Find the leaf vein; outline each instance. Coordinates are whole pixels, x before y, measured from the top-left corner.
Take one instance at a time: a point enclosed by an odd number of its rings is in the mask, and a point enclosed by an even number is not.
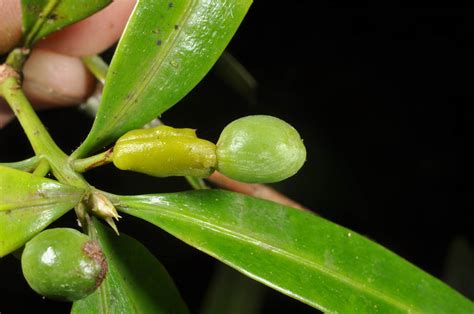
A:
[[[158,213],[154,207],[149,208],[150,204],[142,204],[146,207],[142,207],[138,210],[142,212],[147,212],[164,216],[172,217],[185,222],[192,222],[198,225],[204,226],[212,231],[221,233],[241,241],[249,243],[260,247],[264,246],[274,253],[277,254],[313,269],[326,274],[358,290],[363,291],[396,307],[406,312],[416,312],[417,310],[412,307],[401,302],[394,297],[385,293],[381,293],[374,289],[368,287],[358,281],[352,279],[342,274],[337,273],[330,269],[312,261],[284,249],[279,248],[269,243],[260,240],[256,238],[243,235],[242,234],[227,228],[210,223],[199,218],[190,216],[171,210],[164,206],[158,206],[163,210]],[[119,208],[125,212],[130,211],[129,209],[122,207]]]
[[[139,95],[141,95],[142,91],[146,89],[151,82],[153,77],[159,70],[162,66],[167,58],[169,52],[175,45],[177,41],[181,36],[185,27],[181,27],[172,34],[167,41],[169,44],[163,45],[163,49],[157,56],[153,61],[151,65],[149,70],[145,74],[143,80],[138,80],[139,85],[138,85],[136,90],[131,97],[126,100],[122,107],[122,109],[113,119],[116,121],[120,121],[124,116],[130,112],[130,107],[136,102]],[[191,14],[198,3],[198,0],[192,0],[183,14],[179,20],[178,25],[185,25],[187,20],[190,18]],[[109,123],[108,126],[115,126],[115,123]],[[109,127],[104,129],[107,130],[111,128]]]

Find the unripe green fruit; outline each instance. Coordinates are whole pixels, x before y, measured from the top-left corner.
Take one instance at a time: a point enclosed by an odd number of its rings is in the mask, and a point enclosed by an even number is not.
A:
[[[298,133],[291,125],[280,119],[270,116],[256,115],[241,118],[234,121],[225,127],[221,134],[217,144],[217,170],[228,177],[242,182],[253,183],[268,183],[280,181],[292,176],[302,167],[306,158],[306,149]]]
[[[31,288],[41,295],[54,300],[71,301],[82,299],[94,291],[103,281],[107,272],[107,264],[104,256],[97,243],[90,240],[88,236],[74,229],[66,228],[57,228],[43,231],[27,243],[23,252],[21,261],[24,276]]]
[[[199,139],[196,135],[195,130],[186,128],[178,129],[162,125],[154,128],[133,130],[127,133],[118,140],[114,148],[113,158],[113,162],[116,167],[122,170],[130,170],[158,177],[179,176],[208,177],[213,171],[216,163],[215,145],[207,140]]]

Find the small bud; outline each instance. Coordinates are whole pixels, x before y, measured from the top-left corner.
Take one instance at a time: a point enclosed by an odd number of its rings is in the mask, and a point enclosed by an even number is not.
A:
[[[115,231],[118,236],[119,233],[117,227],[113,219],[117,219],[121,218],[112,202],[102,193],[98,191],[94,191],[90,193],[88,202],[92,212],[97,216],[103,218],[111,228]]]
[[[93,213],[98,216],[105,219],[108,218],[113,218],[117,220],[122,217],[118,213],[111,201],[102,193],[98,191],[93,191],[89,197],[89,205]]]

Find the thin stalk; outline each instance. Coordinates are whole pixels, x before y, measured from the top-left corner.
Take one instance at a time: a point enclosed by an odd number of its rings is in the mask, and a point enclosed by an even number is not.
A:
[[[223,188],[229,190],[255,197],[268,200],[288,206],[299,209],[305,210],[309,210],[300,204],[285,195],[266,185],[262,184],[255,184],[243,183],[229,178],[216,171],[207,179],[207,180],[218,186]]]
[[[107,63],[99,56],[98,55],[94,55],[92,56],[88,56],[82,57],[82,60],[85,65],[88,69],[96,78],[99,81],[103,84],[105,83],[106,75],[107,75],[108,67]]]
[[[31,52],[30,49],[26,48],[15,48],[8,56],[6,62],[6,64],[12,67],[16,72],[20,73],[22,69],[24,64],[29,56],[30,52]]]
[[[43,177],[47,175],[51,169],[51,168],[48,161],[46,159],[42,159],[32,174]]]
[[[48,160],[53,172],[54,176],[61,182],[84,188],[90,187],[85,180],[69,166],[68,157],[56,144],[36,114],[23,92],[19,79],[17,75],[10,75],[0,81],[0,93],[5,99],[12,109],[24,130],[36,154]]]
[[[16,77],[9,77],[1,84],[2,94],[17,117],[25,132],[36,154],[41,155],[53,156],[62,159],[67,157],[57,146],[32,108],[28,100],[24,94]]]
[[[213,69],[214,73],[239,95],[246,99],[251,104],[257,104],[257,92],[258,84],[256,80],[252,75],[236,58],[226,51],[225,50],[216,63]]]
[[[106,164],[112,162],[113,158],[113,148],[110,149],[104,152],[87,158],[74,160],[71,163],[72,168],[76,171],[82,173],[87,171],[93,168],[101,166]]]
[[[186,176],[185,178],[192,188],[198,190],[204,189],[208,189],[209,188],[205,183],[203,179],[189,176]]]

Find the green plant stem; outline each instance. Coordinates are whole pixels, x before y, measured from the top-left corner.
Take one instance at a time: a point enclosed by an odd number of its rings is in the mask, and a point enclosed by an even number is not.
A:
[[[88,56],[82,57],[82,60],[85,65],[91,73],[95,76],[97,80],[104,84],[108,69],[108,65],[107,64],[101,57],[97,55],[92,55],[94,56]]]
[[[23,128],[36,154],[48,160],[54,175],[60,182],[66,183],[74,186],[89,189],[88,183],[77,173],[69,166],[68,157],[55,143],[38,117],[23,92],[18,76],[11,75],[0,81],[0,93],[5,99],[10,106]]]
[[[110,149],[104,152],[87,158],[74,160],[70,163],[75,171],[82,173],[87,171],[93,168],[101,166],[106,164],[112,162],[113,158],[113,148]]]
[[[22,69],[24,64],[29,56],[30,52],[30,49],[26,48],[15,48],[8,56],[6,62],[6,64],[12,67],[16,72],[20,73]]]
[[[37,167],[41,160],[38,156],[35,156],[28,159],[21,161],[16,162],[12,162],[0,163],[0,166],[3,166],[11,168],[28,172],[32,171]]]
[[[198,190],[204,189],[208,189],[209,188],[205,183],[203,179],[189,176],[186,176],[185,178],[192,188]]]
[[[49,164],[47,160],[46,159],[42,159],[32,174],[43,177],[47,175],[51,169]]]
[[[46,155],[60,157],[65,157],[66,155],[58,148],[41,122],[29,103],[22,90],[17,78],[13,77],[10,77],[5,80],[1,86],[2,88],[2,93],[4,97],[17,117],[25,132],[34,150],[37,155]]]

